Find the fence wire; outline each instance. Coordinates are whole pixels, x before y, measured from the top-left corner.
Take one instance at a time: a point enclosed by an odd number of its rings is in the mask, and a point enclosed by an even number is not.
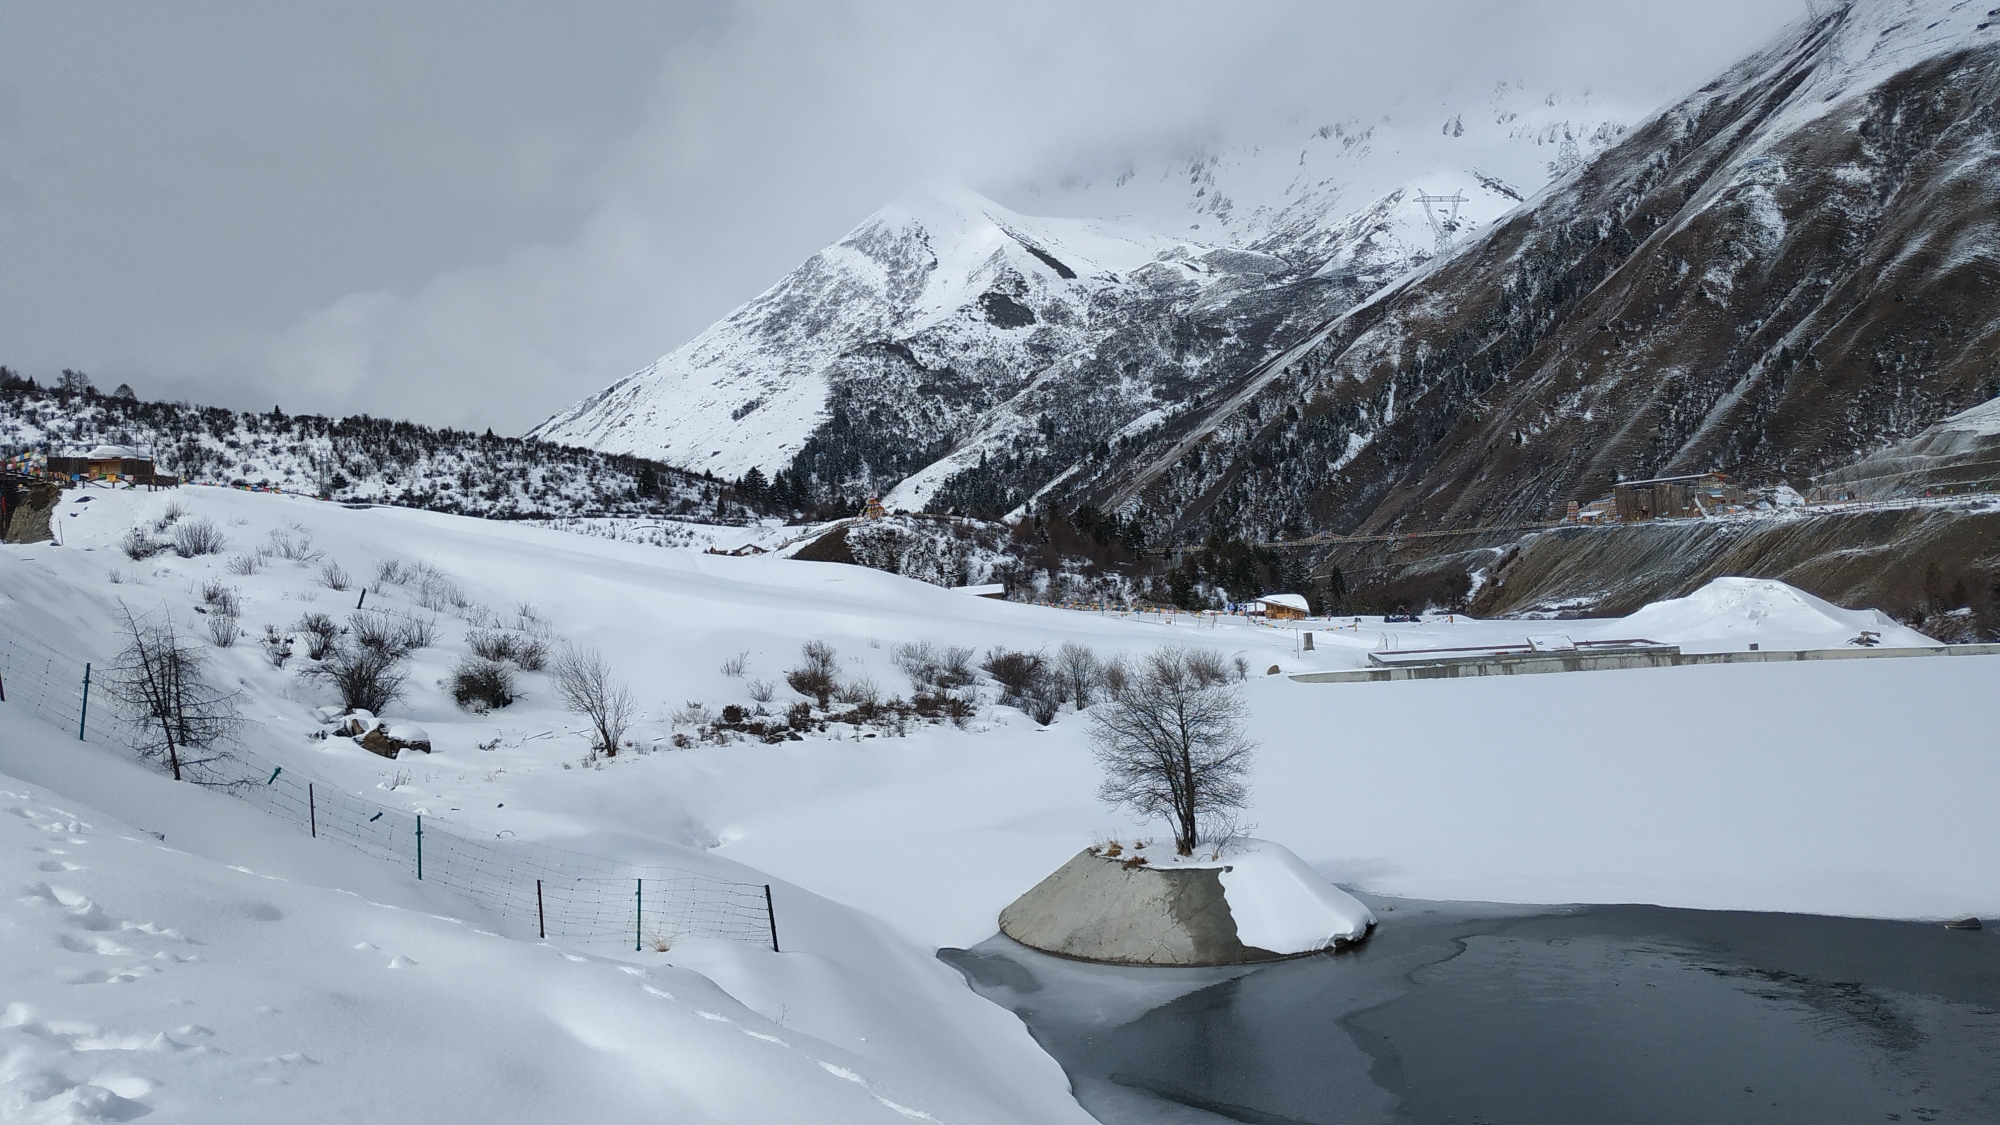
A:
[[[300,768],[240,747],[205,768],[204,781],[318,837],[338,842],[459,892],[472,901],[543,936],[590,942],[631,942],[635,948],[665,949],[684,938],[723,938],[779,947],[768,885],[736,882],[680,868],[640,867],[531,842],[479,838],[420,815],[378,804]],[[0,706],[20,707],[69,736],[129,753],[138,741],[106,686],[104,666],[74,659],[9,630],[0,633]],[[263,726],[245,720],[246,742],[270,736]]]

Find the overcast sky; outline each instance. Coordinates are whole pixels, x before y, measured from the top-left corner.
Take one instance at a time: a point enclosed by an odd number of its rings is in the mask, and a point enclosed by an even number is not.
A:
[[[916,182],[955,179],[1029,211],[1024,182],[1256,135],[1286,118],[1362,115],[1404,93],[1510,78],[1649,109],[1691,89],[1804,13],[1803,0],[1190,3],[1089,0],[966,4],[815,1],[763,4],[574,0],[561,4],[377,2],[3,0],[0,4],[0,362],[38,377],[77,366],[106,388],[128,380],[143,397],[386,416],[515,432],[674,348]]]

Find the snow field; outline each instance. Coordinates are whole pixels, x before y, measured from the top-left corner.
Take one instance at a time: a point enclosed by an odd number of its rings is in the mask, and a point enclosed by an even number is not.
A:
[[[989,938],[999,910],[1097,836],[1161,835],[1099,806],[1084,720],[1068,710],[1047,729],[991,701],[969,730],[915,725],[904,739],[843,727],[777,745],[743,742],[585,760],[586,741],[538,673],[522,673],[522,700],[483,717],[462,712],[436,684],[465,649],[463,633],[530,600],[553,634],[600,647],[640,700],[639,744],[669,747],[673,712],[690,701],[751,706],[751,681],[775,683],[777,708],[795,699],[781,679],[806,639],[836,647],[843,673],[906,694],[892,651],[901,641],[1035,649],[1078,640],[1107,655],[1179,641],[1247,659],[1253,735],[1261,740],[1246,823],[1334,882],[1393,895],[1534,902],[1611,901],[1917,917],[1990,913],[2000,907],[2000,878],[1983,859],[2000,765],[1984,747],[1994,657],[1771,664],[1382,684],[1301,684],[1262,671],[1360,666],[1371,648],[1516,643],[1532,632],[1734,647],[1839,646],[1862,619],[1770,585],[1727,584],[1650,610],[1652,622],[1431,622],[1316,631],[1316,651],[1297,655],[1293,631],[1231,621],[1201,628],[987,601],[856,567],[709,556],[422,512],[350,509],[289,497],[187,487],[170,496],[104,492],[62,505],[65,546],[0,547],[0,622],[88,660],[113,654],[118,597],[139,611],[165,604],[189,622],[204,580],[237,586],[248,639],[212,652],[218,676],[241,687],[264,754],[467,833],[506,834],[635,864],[678,866],[776,886],[782,956],[742,943],[696,942],[662,954],[589,946],[587,964],[625,958],[653,973],[699,972],[757,1015],[729,1017],[764,1034],[817,1039],[868,1063],[813,1054],[878,1084],[864,1089],[947,1120],[1078,1120],[1060,1073],[1007,1014],[975,998],[930,952]],[[266,659],[253,636],[313,609],[344,619],[356,595],[319,586],[312,568],[275,560],[252,575],[229,574],[224,561],[294,523],[359,580],[386,557],[433,564],[462,586],[471,605],[438,616],[440,640],[414,657],[409,698],[387,715],[428,729],[438,753],[387,762],[342,739],[310,740],[324,694]],[[326,849],[236,803],[193,792],[214,814],[158,820],[187,789],[145,778],[147,798],[128,797],[48,727],[0,710],[0,772],[52,791],[36,805],[95,804],[205,858],[204,878],[237,879],[214,861],[281,876],[327,920],[372,901],[405,908],[434,890],[359,857],[322,871]],[[114,549],[119,535],[172,500],[217,522],[232,540],[222,556],[132,562]],[[450,1008],[425,1030],[548,1025],[550,1007],[493,1000],[491,982],[541,972],[511,952],[452,983],[491,1009]],[[66,1019],[120,1027],[109,1015],[49,1008],[68,950],[45,940],[15,991],[37,1012],[20,1025]],[[466,904],[431,904],[511,949],[539,950],[519,918],[481,918]],[[64,883],[124,919],[158,922],[210,940],[193,919]],[[681,1098],[717,1119],[757,1119],[715,1079]],[[309,961],[283,986],[337,988],[345,963]],[[370,592],[369,606],[425,614],[407,587]],[[411,940],[392,952],[431,970],[454,956]],[[373,1050],[358,1030],[317,1040],[328,1055]],[[812,1119],[833,1119],[802,1086],[792,1089]],[[594,1077],[627,1065],[623,1056],[593,1059]],[[497,1121],[535,1116],[511,1104],[493,1108]],[[721,666],[748,652],[741,677]]]

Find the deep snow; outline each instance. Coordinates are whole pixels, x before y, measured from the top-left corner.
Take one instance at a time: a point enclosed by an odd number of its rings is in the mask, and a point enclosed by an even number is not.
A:
[[[1770,584],[1727,584],[1619,621],[1314,622],[1316,650],[1300,653],[1295,630],[1184,615],[1117,617],[974,599],[873,570],[763,558],[733,559],[424,512],[349,508],[291,497],[188,487],[170,495],[92,490],[61,505],[65,545],[0,546],[0,623],[84,660],[112,655],[117,601],[191,616],[204,579],[236,586],[249,638],[215,654],[217,671],[244,690],[259,752],[467,833],[509,834],[631,863],[693,867],[776,884],[786,954],[718,941],[641,954],[610,947],[544,949],[518,919],[487,918],[363,857],[331,851],[237,803],[161,781],[0,705],[0,766],[21,822],[89,821],[90,859],[34,851],[59,833],[18,836],[10,854],[23,889],[0,914],[37,956],[7,962],[8,1001],[28,1006],[7,1030],[6,1097],[75,1098],[101,1058],[77,1045],[115,1032],[159,1045],[132,1055],[134,1101],[189,1108],[244,1083],[246,1060],[302,1052],[320,1065],[271,1068],[308,1092],[364,1085],[384,1040],[442,1045],[395,1050],[391,1076],[357,1097],[442,1098],[436,1056],[464,1057],[466,1028],[493,1045],[481,1067],[553,1034],[569,1036],[528,1097],[496,1076],[467,1094],[489,1119],[615,1119],[647,1097],[719,1120],[864,1117],[889,1100],[951,1121],[1079,1119],[1061,1075],[1010,1017],[973,996],[929,953],[989,938],[999,909],[1095,837],[1156,831],[1098,806],[1084,717],[1067,711],[1048,729],[990,699],[969,730],[916,725],[901,739],[841,727],[801,742],[666,749],[586,763],[584,738],[532,672],[519,703],[484,717],[461,712],[436,685],[462,651],[470,617],[518,615],[523,600],[558,633],[601,647],[641,700],[640,745],[671,747],[672,713],[690,703],[752,705],[752,682],[781,682],[803,641],[822,638],[838,649],[843,675],[906,692],[892,652],[900,641],[1037,648],[1074,640],[1112,654],[1178,641],[1244,656],[1257,757],[1248,822],[1333,882],[1387,894],[1528,902],[1598,901],[1936,918],[2000,909],[2000,876],[1985,859],[2000,765],[1987,750],[1987,687],[2000,657],[1958,657],[1729,666],[1385,684],[1304,684],[1263,672],[1358,666],[1371,648],[1511,643],[1559,628],[1577,638],[1642,636],[1691,647],[1842,645],[1863,620]],[[363,580],[381,558],[427,561],[453,576],[477,605],[439,616],[441,640],[416,655],[410,700],[388,717],[424,726],[438,752],[388,763],[341,739],[312,741],[320,690],[271,665],[253,637],[310,609],[344,617],[357,595],[320,586],[316,568],[275,560],[244,576],[224,563],[292,524]],[[221,525],[232,541],[224,555],[133,563],[113,547],[126,528],[175,501]],[[195,935],[214,968],[177,968],[93,992],[61,983],[99,964],[114,976],[173,944],[153,935],[120,939],[129,920]],[[167,1046],[188,1023],[217,1030],[221,1061]],[[647,983],[728,1020],[653,1013]],[[748,1030],[786,1039],[768,1083]],[[409,588],[384,585],[368,604],[420,614]],[[262,923],[233,906],[249,886],[283,917]],[[238,1023],[175,1015],[182,999],[229,1009]],[[820,1062],[863,1076],[819,1091]],[[75,953],[96,933],[134,954]],[[337,1018],[252,1019],[265,1006]],[[99,904],[112,929],[92,930],[81,897]],[[167,833],[166,849],[116,822]],[[370,984],[398,956],[418,964]],[[243,1121],[278,1103],[244,1099]],[[747,652],[742,677],[721,667]]]

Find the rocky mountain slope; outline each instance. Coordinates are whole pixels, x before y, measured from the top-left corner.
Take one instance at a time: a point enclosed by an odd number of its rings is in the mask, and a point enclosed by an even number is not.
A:
[[[350,502],[381,503],[499,519],[616,516],[676,516],[720,524],[747,524],[763,513],[756,498],[741,499],[732,485],[639,458],[547,443],[360,416],[332,419],[316,415],[247,412],[43,387],[0,367],[0,457],[31,452],[49,453],[104,444],[127,445],[150,451],[160,469],[193,482],[273,489]]]
[[[1604,494],[1617,479],[1710,469],[1800,483],[1996,395],[2000,214],[1991,206],[2000,177],[2000,16],[1950,0],[1885,0],[1827,11],[1639,127],[1535,200],[1439,261],[1415,271],[1219,397],[1216,407],[1167,430],[1055,499],[1151,512],[1154,535],[1171,538],[1217,522],[1245,537],[1485,524],[1554,517],[1569,499]]]
[[[753,469],[806,482],[808,492],[844,503],[867,492],[887,493],[892,506],[1004,513],[1056,480],[1085,477],[1143,434],[1213,403],[1213,393],[1397,276],[1516,206],[1523,195],[1621,133],[1603,106],[1508,85],[1401,108],[1387,119],[1298,125],[1295,144],[1202,148],[1178,160],[1097,180],[1074,178],[1030,196],[1052,210],[1118,219],[1032,218],[961,188],[932,187],[901,198],[685,346],[536,428],[534,437],[647,456],[732,478]],[[1456,197],[1425,205],[1420,194]]]

